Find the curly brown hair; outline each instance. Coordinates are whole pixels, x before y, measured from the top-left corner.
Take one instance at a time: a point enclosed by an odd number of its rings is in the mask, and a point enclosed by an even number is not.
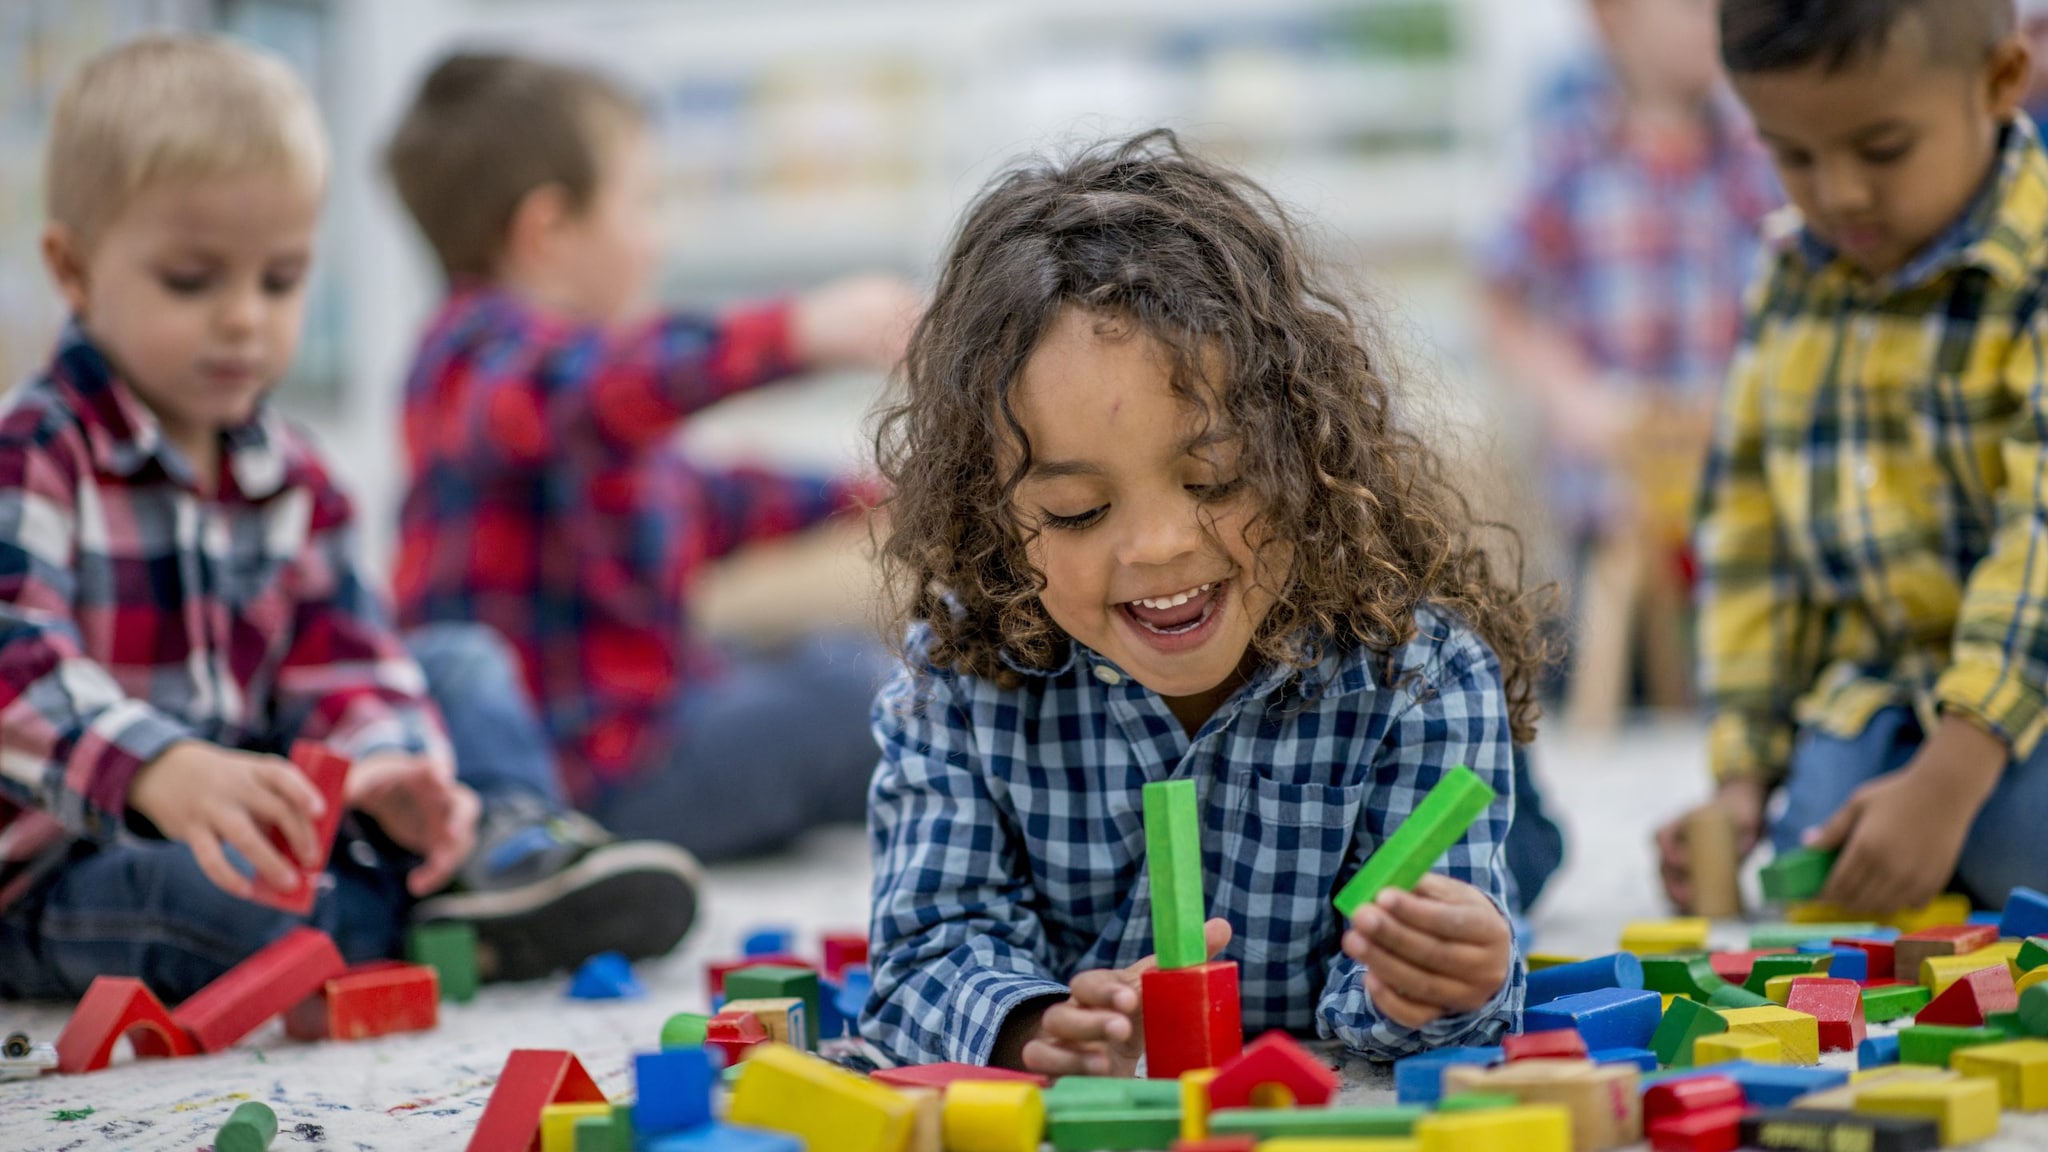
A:
[[[1175,391],[1240,444],[1240,476],[1257,504],[1262,549],[1285,548],[1288,563],[1260,563],[1264,578],[1279,573],[1274,603],[1253,640],[1259,657],[1305,668],[1331,644],[1355,642],[1389,656],[1416,633],[1415,610],[1427,602],[1469,623],[1501,659],[1514,739],[1532,740],[1539,708],[1534,687],[1545,649],[1533,598],[1478,541],[1482,531],[1500,530],[1520,555],[1514,531],[1477,518],[1464,495],[1447,481],[1440,456],[1397,420],[1390,381],[1350,307],[1307,260],[1301,235],[1272,197],[1242,175],[1190,154],[1168,130],[1090,148],[1063,164],[1032,161],[997,178],[968,212],[949,248],[931,306],[917,326],[904,363],[904,395],[881,412],[874,440],[879,467],[892,488],[881,555],[896,624],[927,623],[932,665],[1015,685],[1017,667],[1053,667],[1068,640],[1038,601],[1043,581],[1026,556],[1036,526],[1017,515],[1011,497],[1031,463],[1029,440],[1011,408],[1012,390],[1041,338],[1064,308],[1077,306],[1155,337],[1168,354]],[[1200,386],[1220,366],[1225,387]]]

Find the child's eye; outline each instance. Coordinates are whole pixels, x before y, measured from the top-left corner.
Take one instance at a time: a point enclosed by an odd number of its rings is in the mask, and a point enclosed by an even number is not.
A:
[[[1811,164],[1812,157],[1806,152],[1781,148],[1774,151],[1774,157],[1777,163],[1782,167],[1795,169],[1804,168]]]
[[[295,291],[304,279],[301,273],[294,271],[283,273],[274,273],[264,276],[263,289],[267,294],[274,296],[286,296]]]
[[[1201,500],[1208,502],[1225,500],[1237,494],[1245,485],[1241,476],[1227,480],[1205,485],[1188,485],[1187,490]]]
[[[196,295],[205,291],[210,286],[211,278],[207,273],[163,272],[158,277],[160,284],[168,291],[175,295],[184,296]]]
[[[1877,148],[1866,148],[1861,151],[1861,157],[1866,163],[1874,165],[1887,165],[1903,159],[1912,149],[1910,141]]]
[[[1054,529],[1071,530],[1084,528],[1096,521],[1108,506],[1103,505],[1076,515],[1060,515],[1047,510],[1041,511],[1041,522],[1043,526]]]

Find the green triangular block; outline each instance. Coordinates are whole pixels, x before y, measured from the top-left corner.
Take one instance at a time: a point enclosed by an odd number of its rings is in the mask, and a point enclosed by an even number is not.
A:
[[[1726,1032],[1729,1026],[1717,1012],[1690,999],[1680,998],[1674,1000],[1664,1014],[1651,1040],[1651,1048],[1662,1065],[1682,1067],[1693,1064],[1693,1044],[1699,1037]]]

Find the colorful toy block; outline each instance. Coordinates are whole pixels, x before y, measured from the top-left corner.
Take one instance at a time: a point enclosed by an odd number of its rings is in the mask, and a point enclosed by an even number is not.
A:
[[[1382,1137],[1411,1135],[1418,1120],[1430,1113],[1426,1109],[1410,1106],[1278,1109],[1240,1108],[1212,1111],[1209,1120],[1210,1131],[1218,1135],[1251,1135],[1263,1141],[1287,1137]]]
[[[1590,1053],[1583,1039],[1575,1029],[1567,1027],[1503,1036],[1501,1046],[1503,1059],[1510,1062],[1523,1060],[1554,1059],[1585,1060]]]
[[[1922,962],[1932,957],[1949,957],[1965,955],[1995,943],[1998,936],[1997,928],[1982,925],[1950,924],[1927,928],[1902,935],[1894,944],[1894,978],[1904,981],[1920,980]]]
[[[437,974],[442,999],[463,1003],[472,999],[479,985],[477,958],[477,936],[474,926],[466,922],[449,921],[416,925],[407,932],[406,959],[412,962],[432,966]]]
[[[1646,1048],[1593,1049],[1587,1058],[1596,1064],[1624,1064],[1636,1067],[1641,1072],[1655,1072],[1660,1065],[1654,1052]]]
[[[1171,1152],[1255,1152],[1260,1142],[1253,1137],[1233,1136],[1229,1137],[1213,1137],[1191,1140],[1184,1137],[1174,1142]]]
[[[945,1152],[944,1125],[944,1098],[938,1089],[920,1088],[895,1089],[911,1104],[913,1111],[910,1133],[903,1152]]]
[[[868,964],[870,943],[866,933],[831,933],[821,937],[821,953],[823,973],[829,979],[838,980],[850,964]]]
[[[1396,1060],[1393,1071],[1397,1102],[1401,1104],[1433,1105],[1441,1099],[1443,1074],[1453,1064],[1490,1065],[1503,1060],[1503,1051],[1498,1047],[1447,1047],[1426,1051]]]
[[[2027,1039],[1960,1049],[1952,1054],[1950,1067],[1963,1075],[1989,1078],[1998,1082],[2002,1107],[2007,1110],[2032,1111],[2048,1108],[2048,1040]]]
[[[673,1014],[664,1022],[660,1036],[661,1048],[683,1048],[703,1046],[708,1034],[709,1016],[697,1013],[683,1012]]]
[[[1050,1085],[1049,1078],[1035,1073],[959,1063],[938,1063],[925,1065],[914,1065],[878,1070],[870,1074],[870,1079],[897,1089],[932,1088],[948,1094],[954,1085],[963,1082],[1005,1082],[1028,1083],[1042,1090]]]
[[[1567,1029],[1576,1030],[1586,1048],[1640,1048],[1648,1045],[1661,1020],[1661,997],[1655,991],[1607,988],[1567,996],[1526,1010],[1524,1028],[1529,1034]]]
[[[1773,1006],[1730,1010],[1722,1013],[1730,1032],[1766,1035],[1776,1038],[1782,1046],[1786,1063],[1796,1065],[1812,1065],[1818,1062],[1819,1053],[1818,1022],[1811,1015],[1772,1005]]]
[[[1824,941],[1839,937],[1866,936],[1877,929],[1877,925],[1867,922],[1830,920],[1822,921],[1754,925],[1750,930],[1749,943],[1752,950],[1794,949],[1804,943]]]
[[[1598,1066],[1586,1061],[1521,1061],[1494,1068],[1455,1066],[1446,1073],[1445,1084],[1448,1092],[1473,1092],[1512,1095],[1522,1104],[1550,1104],[1565,1107],[1572,1117],[1572,1147],[1580,1152],[1608,1149],[1638,1141],[1642,1133],[1638,1071],[1632,1066]]]
[[[1210,1085],[1211,1107],[1216,1110],[1269,1105],[1276,1096],[1285,1099],[1286,1106],[1307,1107],[1325,1105],[1336,1090],[1339,1082],[1336,1073],[1284,1032],[1272,1030],[1245,1047],[1240,1055],[1219,1068],[1217,1077]]]
[[[1187,1071],[1179,1078],[1181,1119],[1179,1141],[1183,1143],[1203,1141],[1211,1137],[1208,1122],[1212,1110],[1209,1091],[1218,1071],[1215,1067]]]
[[[1712,956],[1697,953],[1645,957],[1640,959],[1641,987],[1663,994],[1679,995],[1705,1003],[1714,991],[1726,983],[1714,972]],[[1531,979],[1532,993],[1535,983],[1533,973]],[[1532,997],[1530,1007],[1536,1004]]]
[[[1531,952],[1525,958],[1526,967],[1531,972],[1582,962],[1590,957],[1569,954],[1542,952]]]
[[[1745,1008],[1774,1006],[1773,1002],[1765,995],[1751,991],[1739,985],[1730,984],[1717,989],[1708,1000],[1708,1005],[1717,1010],[1728,1010]]]
[[[1523,1105],[1512,1108],[1429,1114],[1417,1122],[1415,1132],[1421,1152],[1572,1152],[1570,1113],[1557,1105]]]
[[[1894,941],[1864,937],[1851,936],[1830,939],[1831,944],[1839,948],[1851,948],[1864,952],[1866,957],[1866,973],[1859,979],[1868,980],[1881,977],[1897,978],[1894,975],[1896,962]]]
[[[1142,1020],[1148,1078],[1177,1079],[1183,1072],[1203,1068],[1219,1068],[1244,1050],[1240,1012],[1238,964],[1231,961],[1211,961],[1189,966],[1148,970],[1141,975]]]
[[[1763,1064],[1779,1064],[1785,1062],[1782,1043],[1774,1037],[1749,1033],[1722,1033],[1700,1037],[1694,1044],[1691,1065],[1701,1067],[1736,1062]]]
[[[753,1047],[769,1042],[768,1028],[756,1014],[742,1010],[721,1012],[711,1018],[706,1027],[705,1047],[719,1052],[725,1067],[736,1066]]]
[[[1642,1121],[1647,1125],[1676,1116],[1743,1106],[1744,1100],[1739,1085],[1725,1077],[1710,1074],[1653,1085],[1643,1093],[1641,1107]]]
[[[1461,1092],[1454,1095],[1445,1096],[1437,1105],[1436,1112],[1453,1112],[1471,1110],[1482,1110],[1517,1106],[1520,1102],[1511,1095],[1470,1092]]]
[[[607,1099],[573,1054],[563,1051],[521,1049],[511,1052],[467,1146],[468,1152],[508,1152],[532,1148],[540,1138],[543,1114],[548,1107],[561,1104],[603,1104]]]
[[[1652,1152],[1731,1152],[1739,1146],[1739,1128],[1744,1109],[1740,1105],[1694,1112],[1665,1118],[1649,1125],[1646,1132]]]
[[[1820,943],[1801,944],[1799,952],[1829,956],[1826,973],[1829,977],[1849,980],[1860,983],[1867,979],[1869,974],[1869,954],[1860,949],[1824,942]]]
[[[1791,948],[1774,948],[1745,951],[1708,953],[1708,958],[1711,970],[1721,981],[1740,985],[1746,980],[1758,957],[1768,955],[1785,955],[1791,952]]]
[[[398,961],[374,961],[352,967],[325,982],[317,992],[291,1009],[285,1016],[286,1033],[296,1040],[356,1040],[396,1033],[431,1030],[438,1025],[439,977],[432,967]]]
[[[1147,783],[1141,789],[1155,954],[1160,969],[1188,968],[1208,961],[1204,932],[1205,910],[1200,818],[1196,783],[1192,778]]]
[[[637,1152],[807,1152],[802,1141],[779,1132],[714,1123],[684,1132],[670,1134],[637,1144]]]
[[[278,1124],[275,1112],[267,1105],[259,1101],[250,1100],[239,1104],[217,1132],[213,1144],[214,1152],[266,1152],[277,1133]]]
[[[609,1129],[613,1121],[612,1106],[606,1103],[572,1103],[546,1106],[542,1111],[540,1123],[540,1152],[575,1152],[576,1134],[579,1124],[585,1121],[598,1121]]]
[[[2009,894],[1998,922],[1998,935],[2007,938],[2023,938],[2048,935],[2048,895],[2029,887],[2021,886],[2013,889]]]
[[[2030,987],[2020,995],[2019,1014],[2026,1032],[2035,1037],[2048,1038],[2048,983]]]
[[[1825,975],[1832,960],[1832,954],[1795,953],[1761,956],[1757,958],[1742,986],[1748,991],[1766,995],[1767,982],[1774,977],[1794,975]]]
[[[1901,1062],[1945,1068],[1951,1066],[1951,1056],[1959,1049],[1981,1045],[2003,1043],[2008,1039],[2002,1031],[1995,1029],[1916,1024],[1898,1031]]]
[[[1869,1034],[1857,1047],[1857,1065],[1859,1069],[1869,1069],[1899,1064],[1900,1043],[1896,1033]]]
[[[313,828],[320,864],[310,868],[298,865],[293,851],[281,832],[274,828],[268,830],[268,841],[296,869],[298,881],[288,888],[275,887],[260,876],[255,877],[248,900],[304,917],[311,909],[318,892],[317,880],[324,871],[339,825],[347,806],[344,800],[344,783],[351,763],[319,744],[298,740],[290,750],[290,759],[322,796],[324,807]]]
[[[709,995],[715,997],[727,994],[723,983],[731,973],[750,968],[796,968],[817,971],[817,967],[803,958],[791,955],[745,957],[741,959],[706,963],[705,969]]]
[[[1915,1023],[1971,1027],[1984,1026],[1988,1014],[2017,1011],[2018,996],[2009,970],[2000,966],[1971,971],[1960,976],[1915,1016]]]
[[[714,1073],[709,1054],[703,1047],[670,1049],[634,1055],[636,1098],[631,1114],[632,1133],[640,1138],[687,1130],[710,1122],[713,1118],[712,1101]]]
[[[795,953],[796,930],[789,926],[775,926],[755,930],[744,937],[741,948],[743,956],[750,957],[782,956]]]
[[[1759,871],[1764,898],[1776,902],[1802,901],[1816,898],[1823,888],[1838,855],[1836,851],[1807,848],[1800,848],[1778,854]]]
[[[1862,995],[1867,1023],[1884,1023],[1917,1013],[1931,1002],[1932,994],[1927,987],[1917,984],[1893,984],[1888,986],[1864,988]]]
[[[192,1041],[139,979],[101,976],[95,977],[55,1041],[59,1072],[73,1074],[100,1070],[107,1067],[115,1042],[128,1035],[136,1059],[164,1058],[193,1055],[197,1050]]]
[[[807,1038],[809,1034],[805,1013],[806,1005],[802,1000],[794,997],[727,1000],[720,1011],[750,1013],[759,1019],[768,1034],[769,1041],[808,1050]]]
[[[1688,816],[1684,829],[1693,895],[1693,911],[1699,915],[1717,919],[1738,916],[1741,912],[1737,839],[1732,814],[1721,805],[1704,805]]]
[[[1861,989],[1855,981],[1843,979],[1803,979],[1795,982],[1790,989],[1786,1006],[1791,1010],[1812,1016],[1816,1019],[1820,1050],[1825,1051],[1852,1051],[1867,1035],[1867,1026]]]
[[[1738,1084],[1751,1108],[1785,1107],[1803,1096],[1843,1086],[1849,1082],[1848,1070],[1836,1067],[1805,1067],[1746,1064],[1715,1065],[1715,1070]]]
[[[1339,891],[1332,901],[1347,921],[1358,908],[1372,901],[1387,886],[1409,889],[1455,844],[1496,798],[1496,792],[1471,770],[1461,765],[1448,770],[1366,861],[1364,865]]]
[[[1700,1037],[1727,1032],[1727,1023],[1720,1014],[1689,999],[1681,999],[1673,1002],[1663,1015],[1649,1046],[1662,1064],[1687,1067],[1693,1060],[1696,1042]]]
[[[1569,995],[1611,988],[1640,989],[1648,987],[1646,962],[1625,951],[1610,955],[1529,971],[1525,1004],[1529,1007],[1539,1006]],[[1659,992],[1671,989],[1657,988]]]
[[[1684,917],[1655,921],[1640,921],[1626,924],[1620,942],[1621,949],[1640,956],[1698,951],[1705,951],[1711,922],[1702,917]]]
[[[1816,1149],[1856,1149],[1860,1152],[1930,1152],[1939,1146],[1939,1126],[1932,1121],[1900,1116],[1863,1115],[1850,1111],[1805,1109],[1768,1109],[1745,1115],[1740,1126],[1741,1147],[1792,1152],[1811,1152]]]
[[[893,1090],[786,1045],[767,1043],[750,1052],[731,1096],[727,1121],[787,1133],[802,1139],[811,1148],[829,1148],[850,1152],[897,1152],[908,1139],[915,1109],[909,1101]]]
[[[1163,1148],[1175,1141],[1179,1130],[1179,1109],[1155,1107],[1052,1115],[1047,1121],[1047,1138],[1057,1152],[1141,1152]]]
[[[645,997],[645,990],[633,972],[630,961],[622,954],[614,951],[591,956],[578,967],[567,990],[567,995],[572,998],[590,1000],[617,999],[639,999]]]
[[[1043,1095],[1038,1084],[1013,1080],[950,1080],[944,1099],[943,1146],[950,1152],[1037,1152],[1047,1122]]]
[[[2037,985],[2048,983],[2048,965],[2027,971],[2015,981],[2015,991],[2023,995],[2026,990]]]
[[[2048,966],[2048,935],[2034,935],[2023,941],[2021,949],[2016,958],[2017,963],[2023,972],[2031,973]]]
[[[806,1030],[805,1048],[815,1049],[818,1039],[821,989],[818,972],[807,967],[776,965],[757,965],[729,971],[724,977],[723,992],[729,1003],[744,1000],[798,998],[804,1002]]]
[[[1829,977],[1807,974],[1771,976],[1766,982],[1762,993],[1766,1000],[1783,1007],[1788,1004],[1793,983],[1799,981],[1827,980]]]
[[[2000,1086],[1993,1080],[1965,1077],[1952,1080],[1885,1080],[1857,1093],[1855,1110],[1859,1112],[1933,1119],[1939,1124],[1941,1145],[1948,1146],[1985,1139],[1996,1134],[1999,1124]]]
[[[1043,1093],[1048,1117],[1075,1113],[1165,1108],[1178,1108],[1182,1096],[1179,1082],[1118,1077],[1065,1076],[1054,1081]]]
[[[204,1053],[220,1051],[319,990],[326,981],[344,972],[346,965],[330,937],[314,928],[296,927],[201,989],[170,1014],[172,1019]]]

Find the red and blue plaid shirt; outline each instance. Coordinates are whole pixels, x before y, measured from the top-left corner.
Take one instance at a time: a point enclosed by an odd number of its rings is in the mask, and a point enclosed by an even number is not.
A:
[[[488,623],[513,643],[556,746],[570,792],[580,801],[654,763],[673,742],[674,700],[686,685],[717,675],[714,657],[689,637],[686,600],[695,575],[709,562],[756,540],[801,529],[857,503],[865,490],[858,483],[695,465],[676,453],[673,434],[688,415],[718,400],[795,372],[787,304],[772,305],[721,319],[670,313],[625,331],[609,332],[536,311],[504,292],[474,289],[453,294],[429,325],[406,388],[405,431],[413,478],[403,506],[395,588],[402,619],[411,624],[455,620]]]
[[[166,441],[160,424],[76,326],[66,332],[47,371],[10,396],[0,419],[0,907],[13,900],[78,837],[107,841],[124,832],[128,788],[136,772],[176,741],[196,738],[231,747],[281,752],[295,739],[322,740],[353,758],[389,750],[442,751],[446,742],[417,666],[391,631],[382,604],[355,564],[352,508],[307,444],[267,409],[245,427],[225,431],[216,495],[202,496],[187,458]]]

